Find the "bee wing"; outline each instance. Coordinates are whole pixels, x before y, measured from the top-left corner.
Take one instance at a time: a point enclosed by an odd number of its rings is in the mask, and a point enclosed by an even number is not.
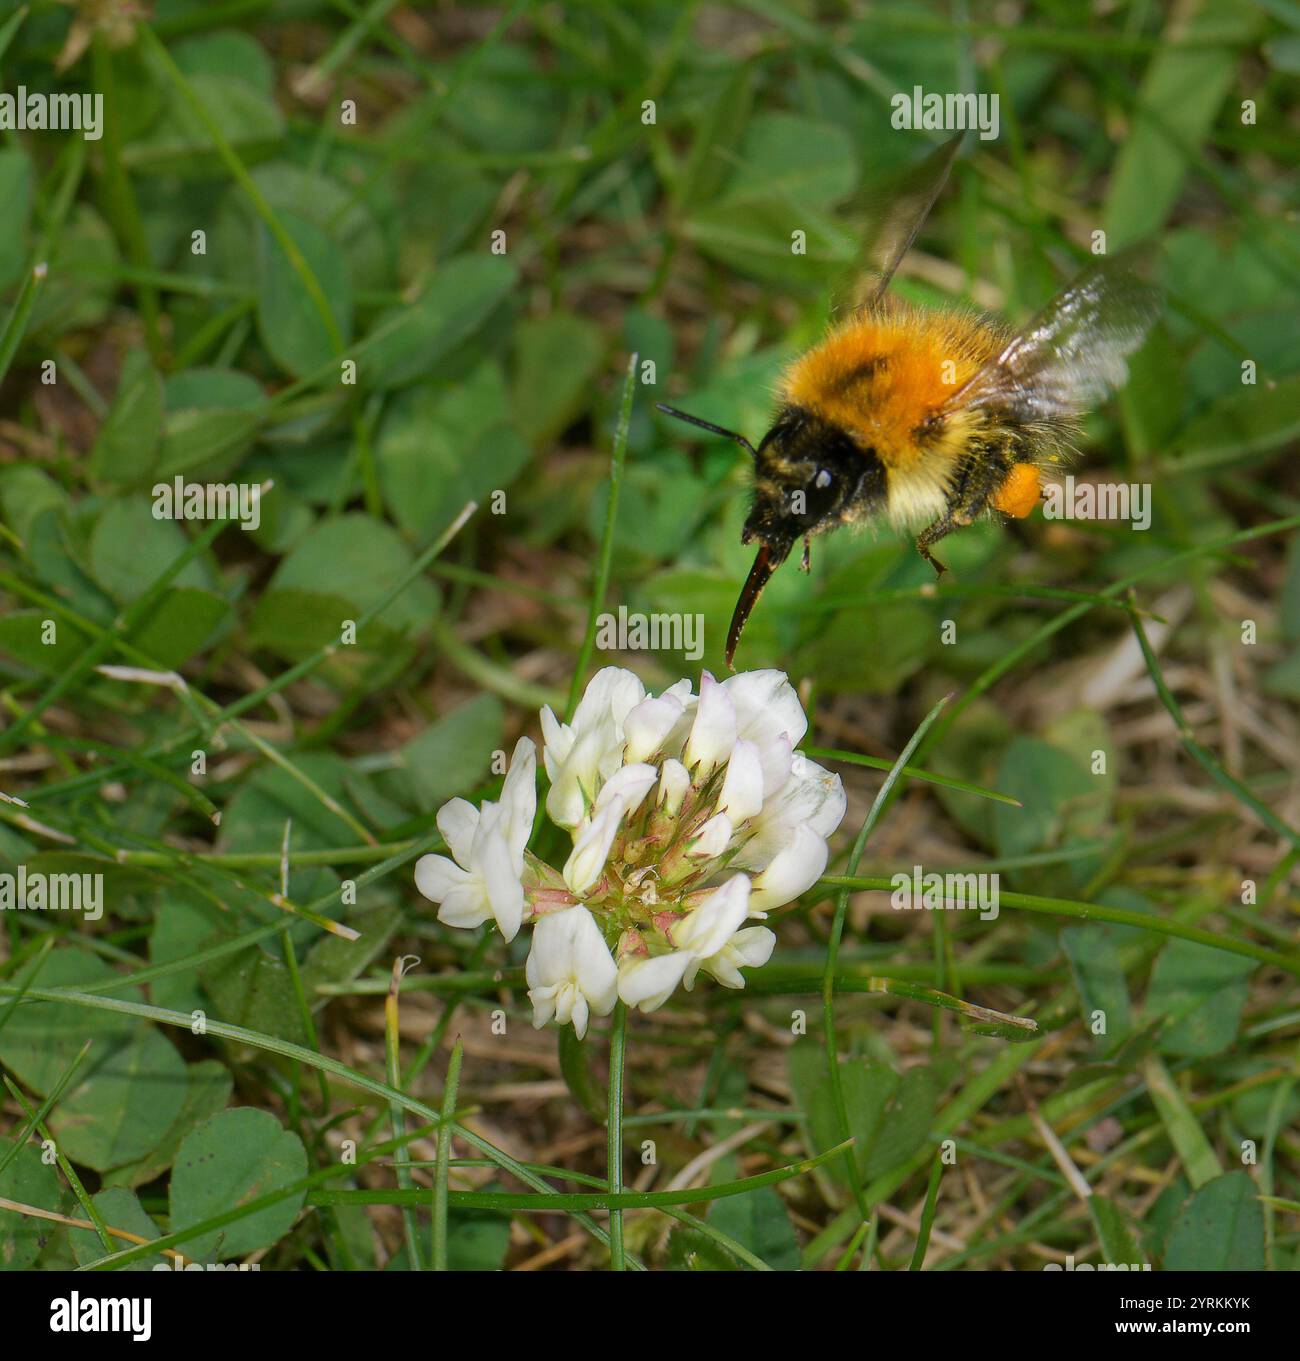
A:
[[[1133,257],[1127,252],[1122,258],[1100,260],[1055,297],[1007,347],[944,402],[942,410],[981,408],[1000,410],[1020,422],[1049,422],[1077,417],[1127,380],[1126,357],[1140,346],[1160,309],[1160,294],[1128,269]]]
[[[965,134],[959,133],[911,167],[865,190],[855,203],[851,214],[864,224],[860,263],[854,273],[837,292],[834,312],[869,307],[881,297],[945,185]]]

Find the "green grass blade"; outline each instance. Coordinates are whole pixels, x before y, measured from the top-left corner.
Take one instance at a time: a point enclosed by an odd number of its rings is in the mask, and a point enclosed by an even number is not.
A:
[[[610,577],[619,500],[625,466],[629,431],[637,374],[638,355],[633,353],[630,358],[622,396],[611,459],[609,488],[605,522],[593,585],[586,631],[575,665],[566,712],[566,720],[571,720],[586,682],[586,676],[594,650],[599,616],[602,611]]]
[[[1011,796],[964,781],[907,765],[901,772],[907,777],[1016,807],[1023,807],[1022,803]],[[817,760],[830,760],[885,771],[892,771],[896,763],[885,759],[831,748],[809,747],[802,749],[807,756]]]
[[[452,1116],[455,1108],[463,1055],[463,1041],[457,1036],[450,1056],[441,1107],[442,1123],[438,1132],[433,1202],[432,1243],[432,1265],[434,1270],[443,1271],[448,1270],[448,1219],[450,1152],[453,1124]]]

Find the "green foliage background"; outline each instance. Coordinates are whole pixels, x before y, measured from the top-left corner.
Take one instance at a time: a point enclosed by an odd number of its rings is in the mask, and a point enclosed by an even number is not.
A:
[[[418,5],[158,0],[151,11],[44,0],[0,18],[2,88],[102,92],[104,136],[0,130],[0,595],[1,784],[0,862],[105,875],[106,915],[95,925],[29,912],[0,918],[0,1196],[92,1225],[66,1228],[0,1209],[0,1266],[149,1268],[162,1248],[283,1269],[519,1265],[580,1229],[553,1266],[698,1269],[1038,1267],[1066,1256],[1178,1267],[1295,1267],[1300,1190],[1295,702],[1300,696],[1300,494],[1292,456],[1300,426],[1300,229],[1295,200],[1300,12],[1286,0],[1016,6],[828,3]],[[781,366],[822,332],[829,287],[858,256],[852,207],[940,136],[890,127],[890,96],[917,86],[999,95],[1001,137],[974,138],[895,288],[916,302],[988,305],[1019,322],[1063,284],[1102,230],[1110,248],[1154,241],[1168,306],[1122,394],[1088,422],[1085,467],[1154,486],[1154,525],[979,524],[949,540],[944,586],[891,531],[818,540],[811,576],[780,572],[749,626],[740,664],[781,666],[800,687],[850,791],[849,837],[864,820],[887,770],[943,695],[908,769],[877,804],[860,867],[845,860],[781,922],[778,955],[740,997],[702,990],[628,1030],[625,1099],[607,1110],[630,1188],[609,1199],[605,1044],[531,1035],[519,951],[439,927],[410,880],[446,798],[491,794],[491,757],[568,696],[591,612],[604,606],[704,615],[703,663],[664,653],[622,658],[652,685],[714,669],[742,574],[746,470],[730,443],[696,440],[652,410],[662,398],[757,437]],[[998,923],[880,914],[877,890],[925,861],[1001,873]],[[151,488],[174,479],[268,483],[260,528],[154,519]],[[975,1023],[970,1004],[1037,1019],[1037,1035]],[[1109,659],[1124,678],[1096,703],[1078,677]],[[422,955],[383,1017],[392,958]],[[614,434],[632,353],[631,421]],[[179,673],[163,686],[100,667]],[[671,1179],[712,1147],[689,1191]],[[958,1161],[927,1181],[945,1139]]]

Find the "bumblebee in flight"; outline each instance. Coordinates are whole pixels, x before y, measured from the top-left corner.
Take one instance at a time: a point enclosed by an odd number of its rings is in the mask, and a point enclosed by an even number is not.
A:
[[[915,546],[940,575],[945,570],[930,550],[941,538],[990,511],[1023,519],[1042,495],[1042,473],[1065,467],[1079,417],[1127,378],[1125,358],[1141,344],[1159,309],[1159,295],[1121,262],[1102,257],[1059,294],[1017,336],[997,320],[963,309],[920,309],[887,295],[886,287],[946,181],[962,138],[959,134],[912,170],[877,214],[866,249],[870,267],[845,318],[817,346],[792,363],[781,378],[776,420],[755,449],[744,436],[659,403],[659,410],[742,445],[755,463],[753,500],[741,541],[759,543],[758,553],[735,608],[725,651],[729,667],[747,619],[768,580],[802,537],[806,569],[811,535],[881,515],[900,527],[922,527]]]

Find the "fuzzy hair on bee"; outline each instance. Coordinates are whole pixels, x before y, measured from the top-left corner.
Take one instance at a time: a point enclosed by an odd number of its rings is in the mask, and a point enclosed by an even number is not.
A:
[[[945,569],[930,550],[941,538],[987,514],[1024,518],[1043,495],[1043,474],[1062,469],[1072,457],[1080,416],[1126,380],[1126,357],[1141,344],[1158,312],[1159,295],[1132,272],[1129,260],[1102,257],[1050,302],[1019,335],[997,319],[964,308],[924,309],[887,295],[885,289],[947,178],[961,141],[960,134],[909,172],[877,216],[866,247],[871,262],[850,312],[820,342],[790,365],[780,379],[775,420],[756,448],[742,435],[659,403],[660,411],[741,444],[754,460],[754,495],[741,542],[758,542],[758,554],[736,605],[725,654],[729,667],[748,616],[771,575],[802,538],[806,568],[811,536],[848,524],[882,518],[900,527],[920,530],[915,547],[940,575]]]

